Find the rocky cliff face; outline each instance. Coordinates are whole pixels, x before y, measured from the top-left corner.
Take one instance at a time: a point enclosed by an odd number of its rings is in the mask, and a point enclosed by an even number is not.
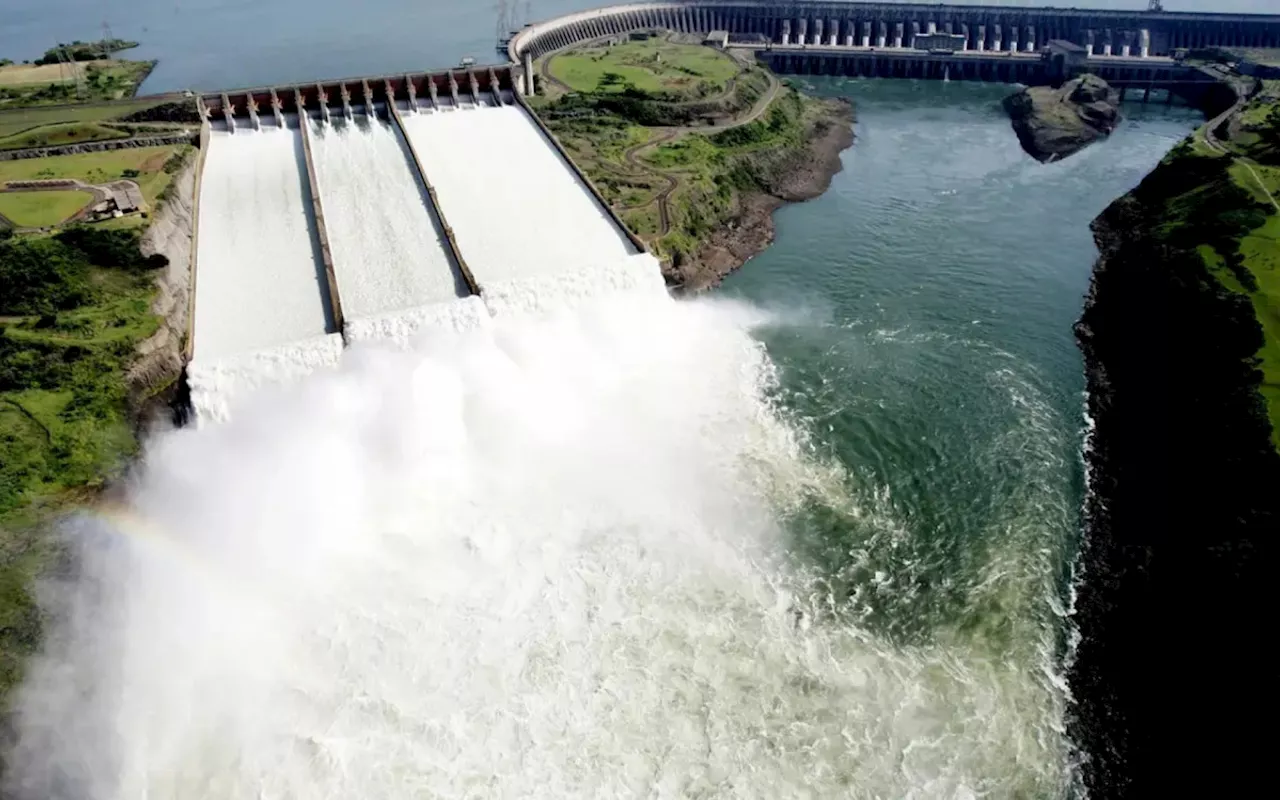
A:
[[[1058,87],[1029,87],[1007,98],[1004,103],[1023,148],[1032,156],[1043,162],[1061,159],[1077,152],[1096,140],[1108,136],[1119,122],[1119,93],[1096,75],[1084,75]]]
[[[1108,208],[1093,226],[1101,252],[1077,335],[1086,360],[1089,412],[1095,424],[1089,456],[1090,486],[1075,620],[1083,637],[1068,676],[1075,701],[1069,732],[1086,754],[1084,773],[1091,797],[1242,796],[1267,760],[1267,737],[1256,734],[1276,670],[1269,653],[1274,546],[1280,531],[1280,458],[1270,441],[1270,426],[1257,388],[1262,377],[1253,359],[1263,336],[1248,300],[1223,288],[1194,248],[1194,235],[1182,243],[1169,224],[1175,198],[1205,196],[1230,183],[1220,159],[1182,159],[1163,164],[1137,189]]]
[[[155,213],[141,243],[142,255],[163,254],[168,260],[168,266],[157,276],[157,293],[151,310],[162,320],[156,333],[139,347],[138,356],[128,374],[132,405],[140,415],[145,415],[149,401],[175,385],[184,367],[183,356],[191,298],[191,281],[190,260],[193,243],[195,186],[199,159],[195,153],[174,180],[168,199]]]

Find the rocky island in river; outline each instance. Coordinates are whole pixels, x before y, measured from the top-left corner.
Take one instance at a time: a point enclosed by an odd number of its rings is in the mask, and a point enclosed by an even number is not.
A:
[[[1024,149],[1041,162],[1054,161],[1072,155],[1095,141],[1109,135],[1120,120],[1120,94],[1104,80],[1092,74],[1085,74],[1056,88],[1046,86],[1028,87],[1005,99],[1004,105],[1013,120],[1013,126]]]

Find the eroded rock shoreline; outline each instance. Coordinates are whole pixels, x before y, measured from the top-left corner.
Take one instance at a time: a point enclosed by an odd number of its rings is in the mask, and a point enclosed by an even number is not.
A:
[[[766,249],[775,239],[774,211],[786,204],[806,201],[822,195],[842,168],[841,153],[854,143],[854,110],[851,102],[844,98],[813,100],[823,105],[823,111],[810,127],[804,146],[772,154],[763,158],[760,171],[766,190],[743,191],[740,199],[738,213],[728,223],[712,233],[702,245],[695,257],[677,265],[664,265],[664,278],[681,293],[696,293],[716,286],[729,274]]]

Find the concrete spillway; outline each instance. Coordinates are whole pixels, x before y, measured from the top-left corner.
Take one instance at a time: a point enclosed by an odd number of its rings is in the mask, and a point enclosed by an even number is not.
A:
[[[487,295],[509,282],[526,283],[554,275],[571,275],[606,269],[629,260],[636,250],[523,109],[515,105],[463,107],[406,115],[404,126],[436,191],[466,261]]]
[[[193,358],[198,362],[224,359],[324,335],[334,329],[323,272],[317,253],[311,204],[307,191],[302,140],[296,117],[291,117],[285,130],[265,125],[261,131],[242,128],[235,133],[216,129],[211,131],[200,196],[199,247]]]
[[[348,322],[419,306],[456,300],[469,292],[452,262],[440,227],[396,127],[375,117],[357,113],[352,121],[335,114],[331,123],[312,120],[312,153],[343,310]]]
[[[204,97],[201,102],[218,127],[211,131],[201,194],[193,359],[187,370],[194,408],[202,421],[226,419],[243,396],[341,362],[343,347],[369,341],[403,346],[422,336],[456,333],[490,325],[494,316],[559,307],[574,300],[638,288],[661,294],[660,265],[631,238],[513,94],[511,76],[490,70],[482,73],[407,76],[302,88],[274,88]]]

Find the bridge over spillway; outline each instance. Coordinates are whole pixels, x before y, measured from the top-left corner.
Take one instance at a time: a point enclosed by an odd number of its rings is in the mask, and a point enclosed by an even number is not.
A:
[[[221,418],[235,397],[259,385],[285,380],[339,360],[345,344],[365,340],[405,341],[426,329],[461,330],[485,325],[491,316],[536,307],[551,295],[582,290],[582,285],[662,284],[658,263],[620,221],[524,103],[509,67],[484,68],[214,93],[199,98],[205,122],[197,193],[194,308],[187,375],[199,419]]]
[[[1220,47],[1241,48],[1280,47],[1280,15],[1029,7],[968,4],[961,5],[870,2],[706,0],[677,0],[669,2],[635,3],[575,13],[525,27],[510,38],[506,49],[512,63],[521,63],[526,53],[534,58],[581,41],[643,28],[665,28],[686,32],[724,31],[736,38],[748,37],[768,44],[902,49],[913,47],[915,37],[938,31],[960,37],[960,50],[1034,52],[1038,45],[1053,39],[1075,42],[1096,56],[1133,57],[1169,56],[1178,48]]]

